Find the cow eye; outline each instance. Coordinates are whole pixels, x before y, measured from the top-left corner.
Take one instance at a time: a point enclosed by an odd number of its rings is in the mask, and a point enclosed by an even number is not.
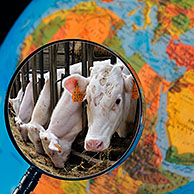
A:
[[[121,100],[122,99],[118,98],[115,103],[118,105],[121,101]]]

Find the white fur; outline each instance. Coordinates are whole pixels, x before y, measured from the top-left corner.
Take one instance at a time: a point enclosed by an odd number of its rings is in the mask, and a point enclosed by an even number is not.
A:
[[[85,149],[87,150],[86,143],[92,140],[103,141],[103,150],[107,149],[110,144],[111,137],[116,130],[122,138],[127,136],[128,130],[127,122],[130,120],[130,116],[134,117],[136,110],[130,111],[131,97],[131,92],[134,83],[133,78],[130,74],[128,70],[123,70],[124,65],[119,60],[119,64],[112,66],[109,61],[108,61],[94,63],[94,67],[92,68],[90,78],[87,79],[83,77],[78,75],[74,75],[69,78],[77,80],[80,87],[85,87],[86,91],[86,96],[88,103],[87,107],[88,125],[88,132],[85,139]],[[120,102],[117,106],[116,101],[118,99],[120,99]],[[91,151],[100,151],[96,149]],[[123,73],[123,71],[127,72],[128,74]]]
[[[72,102],[72,95],[66,90],[65,89],[52,114],[50,123],[47,130],[44,132],[40,132],[40,138],[42,142],[43,147],[46,153],[51,159],[55,166],[59,168],[63,168],[64,166],[65,161],[67,160],[71,150],[71,146],[75,138],[82,128],[81,109],[81,103],[77,102]],[[61,149],[60,151],[58,148],[59,146]]]

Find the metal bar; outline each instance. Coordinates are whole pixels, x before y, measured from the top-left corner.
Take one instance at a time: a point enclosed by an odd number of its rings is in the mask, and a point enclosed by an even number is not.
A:
[[[64,74],[61,74],[60,89],[60,96],[61,96],[64,90],[63,86],[62,85],[62,81],[65,76]]]
[[[82,75],[85,77],[87,77],[87,56],[86,43],[82,42]]]
[[[112,55],[111,55],[111,63],[112,65],[116,64],[116,59],[117,61],[116,56]]]
[[[25,64],[21,70],[22,80],[22,90],[24,93],[27,83],[26,84],[25,74]]]
[[[96,62],[96,60],[102,60],[111,59],[111,56],[103,56],[105,57],[101,56],[99,57],[94,55],[93,54],[93,58]]]
[[[98,57],[94,55],[93,56],[93,61],[100,60],[105,60],[110,59],[111,60],[111,64],[116,64],[116,57],[113,55],[109,56],[105,56],[101,57],[103,56]]]
[[[87,54],[88,58],[88,75],[90,75],[90,73],[89,68],[93,66],[93,60],[94,50],[94,46],[90,44],[88,44],[87,47],[87,52],[88,56]]]
[[[18,92],[20,89],[20,84],[21,86],[20,81],[20,71],[17,75],[15,80],[16,84],[15,87],[16,85],[16,97],[18,93]]]
[[[12,87],[11,94],[11,98],[15,98],[16,96],[16,81],[14,81]]]
[[[49,52],[49,70],[50,84],[50,116],[52,113],[52,111],[54,107],[53,102],[54,97],[53,88],[53,76],[52,71],[53,57],[52,46],[51,46],[48,48]]]
[[[26,68],[26,82],[29,83],[30,82],[29,75],[29,60],[25,66]]]
[[[20,78],[21,74],[20,76],[21,72],[20,71],[17,78],[18,80],[18,92],[20,90],[21,86],[21,82]]]
[[[72,45],[72,64],[75,64],[75,42],[73,40]]]
[[[86,43],[82,42],[82,76],[87,77],[87,54]],[[82,125],[83,135],[84,137],[84,133],[87,126],[87,119],[86,110],[86,106],[85,102],[82,102]]]
[[[41,88],[41,78],[36,78],[38,79],[37,86],[37,90],[38,96],[39,96],[42,89]]]
[[[70,74],[70,68],[69,70],[70,62],[69,47],[69,42],[67,42],[64,44],[65,56],[65,77],[69,76]]]
[[[51,114],[56,104],[58,99],[57,90],[57,77],[56,60],[56,54],[57,50],[56,49],[56,45],[54,45],[49,47],[49,63],[50,85],[50,93],[51,107],[50,112],[51,110],[50,114]]]
[[[57,83],[58,85],[57,80],[57,61],[58,49],[59,45],[57,44],[55,44],[54,47],[54,62],[55,62],[53,66],[53,70],[54,74],[53,73],[54,77],[54,84],[55,88],[54,92],[55,96],[54,106],[57,104],[58,100],[58,90]]]
[[[63,91],[64,90],[62,86],[62,82],[64,78],[70,75],[70,53],[69,55],[70,51],[69,52],[70,48],[69,42],[65,42],[67,43],[64,43],[65,60],[65,64],[64,62],[65,66],[65,74],[61,74],[60,85],[60,90],[61,88],[60,95],[61,97]]]
[[[36,102],[38,97],[37,92],[37,81],[36,66],[36,55],[34,56],[33,57],[31,61],[32,75],[32,81],[33,93],[34,105]]]
[[[40,51],[39,56],[39,62],[40,76],[40,89],[41,91],[43,87],[45,82],[44,75],[44,60],[43,55],[43,51],[44,50]]]

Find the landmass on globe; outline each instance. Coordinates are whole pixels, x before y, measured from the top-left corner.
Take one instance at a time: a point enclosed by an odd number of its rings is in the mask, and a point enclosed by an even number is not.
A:
[[[139,143],[134,151],[125,163],[106,175],[90,180],[73,182],[69,181],[56,180],[46,176],[42,176],[36,189],[32,192],[33,194],[53,192],[54,193],[93,193],[145,193],[194,193],[194,145],[193,141],[194,135],[194,64],[193,60],[194,56],[194,1],[190,0],[165,0],[161,1],[153,0],[136,0],[126,1],[102,0],[100,1],[90,1],[86,2],[80,1],[70,4],[66,7],[54,9],[46,14],[33,26],[29,32],[25,34],[25,38],[20,47],[20,51],[16,63],[22,60],[33,51],[46,43],[62,39],[74,38],[90,40],[105,45],[111,49],[129,62],[135,70],[139,77],[144,91],[144,97],[146,104],[146,110],[145,125],[143,133]]]

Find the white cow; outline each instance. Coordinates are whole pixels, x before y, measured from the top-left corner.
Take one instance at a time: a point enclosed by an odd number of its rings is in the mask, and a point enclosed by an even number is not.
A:
[[[64,168],[64,164],[68,157],[71,151],[71,146],[76,137],[81,130],[82,128],[81,106],[81,102],[72,102],[72,94],[68,91],[65,89],[52,114],[50,123],[47,130],[43,132],[41,130],[40,134],[40,138],[42,142],[43,147],[46,153],[51,159],[55,166],[56,167],[60,168]]]
[[[32,89],[32,82],[29,82],[25,90],[25,91],[22,102],[21,103],[18,115],[15,117],[16,125],[21,134],[22,137],[24,141],[27,141],[28,137],[27,136],[27,131],[20,127],[24,123],[28,123],[30,121],[34,106],[34,102],[32,94],[33,94]]]
[[[31,120],[29,123],[21,125],[21,129],[22,128],[26,131],[28,131],[28,136],[31,141],[34,145],[37,152],[39,153],[43,153],[44,151],[40,139],[39,135],[40,131],[44,131],[44,127],[49,123],[50,117],[50,82],[49,73],[47,73],[46,78],[45,84],[40,94],[34,109]],[[70,73],[80,73],[81,71],[81,63],[78,63],[71,66],[70,67]],[[58,69],[57,72],[57,80],[61,78],[61,74],[63,73],[64,75],[65,71],[64,69]],[[57,85],[58,87],[58,97],[59,99],[60,89],[60,83],[59,81]]]
[[[115,131],[117,131],[120,137],[126,137],[129,130],[127,124],[132,121],[133,122],[135,118],[136,109],[134,110],[130,110],[131,106],[131,93],[134,83],[132,75],[128,72],[127,76],[123,71],[124,65],[111,65],[109,61],[105,61],[94,65],[91,69],[91,73],[90,78],[85,78],[79,75],[73,75],[68,78],[64,83],[66,88],[71,92],[75,90],[75,85],[71,83],[76,82],[83,90],[86,89],[87,106],[88,126],[88,131],[85,140],[85,149],[89,151],[103,151],[109,147],[111,138]]]
[[[22,90],[22,88],[21,88],[18,93],[16,97],[17,98],[9,98],[9,102],[11,106],[12,106],[16,116],[18,116],[21,103],[23,98],[24,92]]]

